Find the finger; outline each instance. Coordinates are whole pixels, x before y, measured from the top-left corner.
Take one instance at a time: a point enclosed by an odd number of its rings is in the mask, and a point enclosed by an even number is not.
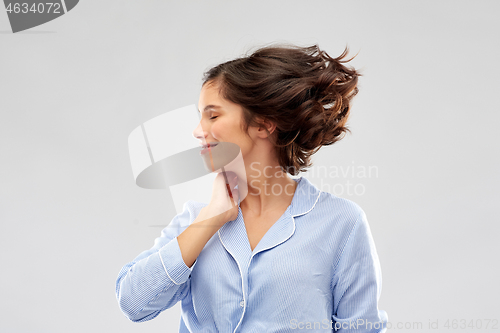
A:
[[[238,183],[238,177],[235,175],[234,175],[228,179],[230,179],[231,188],[232,187],[233,187],[237,185]]]
[[[231,186],[228,184],[226,184],[226,189],[228,194],[230,198],[233,198],[232,189],[231,191]]]
[[[226,183],[226,175],[222,172],[221,172],[217,174],[216,179],[218,182],[222,183]]]
[[[223,168],[222,169],[223,171],[221,173],[223,176],[226,184],[229,184],[229,179],[227,178],[230,178],[230,175],[229,175],[225,172]]]
[[[233,198],[232,198],[234,202],[235,205],[238,205],[239,201],[239,193],[238,189],[234,189],[232,193],[233,193]]]

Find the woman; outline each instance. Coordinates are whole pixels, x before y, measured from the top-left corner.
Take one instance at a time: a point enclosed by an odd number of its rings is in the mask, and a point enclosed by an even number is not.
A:
[[[219,142],[232,142],[240,147],[244,162],[246,175],[229,172],[218,174],[214,182],[211,200],[208,205],[192,201],[185,202],[183,213],[176,216],[151,248],[123,267],[117,279],[116,292],[121,309],[133,321],[141,322],[152,319],[181,300],[182,311],[180,332],[286,332],[296,330],[358,332],[384,332],[388,315],[377,307],[381,289],[381,275],[379,261],[366,217],[362,209],[353,202],[319,190],[305,178],[291,178],[311,165],[311,156],[322,146],[333,144],[345,136],[351,98],[357,93],[358,72],[345,66],[347,50],[337,58],[333,58],[316,46],[300,47],[289,45],[276,45],[262,48],[250,55],[218,65],[206,73],[199,98],[200,123],[193,133],[202,145],[215,145]],[[244,178],[249,192],[239,203],[239,191]],[[229,196],[226,187],[226,177],[231,190]]]

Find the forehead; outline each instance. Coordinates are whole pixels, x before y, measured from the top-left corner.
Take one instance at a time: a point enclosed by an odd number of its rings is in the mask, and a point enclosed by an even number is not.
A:
[[[201,112],[212,110],[220,110],[225,107],[227,107],[228,102],[220,96],[217,88],[213,85],[209,84],[205,84],[202,88],[200,94],[198,106],[198,111]]]

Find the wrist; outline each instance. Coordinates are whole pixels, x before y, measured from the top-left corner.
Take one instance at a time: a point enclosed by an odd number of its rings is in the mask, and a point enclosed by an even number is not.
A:
[[[216,215],[213,210],[210,210],[209,206],[206,206],[201,209],[199,214],[195,221],[193,222],[198,222],[203,224],[207,226],[213,226],[217,227],[217,229],[224,225],[226,221],[224,219],[224,213]]]

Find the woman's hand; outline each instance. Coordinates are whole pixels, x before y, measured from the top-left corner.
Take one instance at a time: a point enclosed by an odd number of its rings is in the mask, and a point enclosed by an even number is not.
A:
[[[206,244],[215,233],[227,222],[236,219],[239,209],[238,203],[239,199],[239,192],[233,188],[238,184],[235,172],[226,172],[226,176],[232,193],[232,198],[229,196],[224,175],[220,172],[216,177],[213,186],[212,196],[209,205],[203,207],[193,223],[186,228],[177,238],[183,259],[188,268],[192,266]]]
[[[233,198],[230,198],[224,175],[222,172],[217,175],[214,181],[211,199],[209,205],[203,208],[202,211],[203,215],[207,218],[214,217],[216,216],[221,226],[227,222],[236,219],[239,209],[238,203],[239,199],[239,194],[238,189],[233,189],[238,183],[237,174],[231,171],[226,171],[226,176],[229,183],[229,188]]]

